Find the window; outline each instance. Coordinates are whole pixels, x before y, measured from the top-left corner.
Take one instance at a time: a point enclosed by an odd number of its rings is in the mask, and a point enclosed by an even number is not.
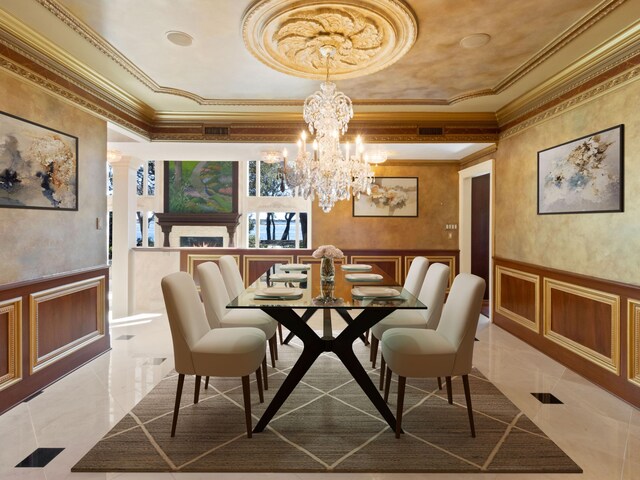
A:
[[[144,196],[142,195],[155,196],[155,161],[148,161],[147,163],[140,166],[137,171],[136,180],[136,192],[138,196]]]
[[[248,248],[308,248],[309,240],[308,218],[311,205],[310,201],[303,198],[294,196],[294,192],[285,184],[282,171],[283,163],[268,163],[261,161],[249,161],[247,167],[247,197],[244,203],[246,242]]]

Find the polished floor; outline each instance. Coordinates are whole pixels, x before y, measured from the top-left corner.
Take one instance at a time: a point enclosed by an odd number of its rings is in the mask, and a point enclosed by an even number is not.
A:
[[[184,474],[70,473],[70,468],[173,368],[172,352],[167,321],[163,315],[140,315],[111,322],[112,350],[84,366],[32,398],[0,416],[0,479],[120,479],[237,479],[248,478],[243,474]],[[640,479],[640,411],[619,400],[485,320],[479,326],[473,364],[584,469],[584,474],[559,475],[509,474],[472,474],[473,479],[536,479],[625,480]],[[456,479],[462,476],[451,474],[330,474],[333,479],[389,480]],[[318,479],[328,474],[252,474],[251,478],[294,480]],[[48,462],[44,467],[15,467],[39,448],[64,450],[38,450]],[[550,393],[562,403],[542,403],[530,393]]]

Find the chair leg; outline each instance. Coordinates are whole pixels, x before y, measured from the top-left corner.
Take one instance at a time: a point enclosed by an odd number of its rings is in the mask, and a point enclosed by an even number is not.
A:
[[[365,340],[369,341],[369,334],[370,330],[368,329],[367,329],[364,334],[364,336]]]
[[[384,358],[385,357],[381,356],[380,369],[380,377],[379,390],[382,390],[383,388],[385,376],[386,367],[386,363]]]
[[[388,400],[392,376],[392,372],[390,368],[388,366],[386,369],[386,375],[384,391],[384,401],[387,402]]]
[[[264,403],[263,386],[262,382],[262,378],[261,367],[258,367],[258,368],[255,373],[256,373],[256,379],[258,388],[259,398],[260,403]]]
[[[462,377],[464,388],[467,407],[471,431],[471,435],[474,439],[476,437],[474,423],[472,407],[468,375],[462,375]]]
[[[399,376],[398,381],[398,397],[397,404],[396,427],[396,438],[400,438],[400,435],[402,430],[401,426],[402,418],[404,397],[405,391],[406,377]]]
[[[276,360],[279,360],[278,353],[278,342],[277,335],[275,332],[271,339],[273,342],[273,346]]]
[[[451,378],[450,376],[446,376],[445,378],[447,390],[448,403],[451,404],[453,404],[452,397],[452,389]]]
[[[270,346],[269,350],[270,352],[271,364],[274,369],[276,366],[275,348],[273,346],[275,342],[270,339],[269,342]]]
[[[194,401],[194,404],[197,404],[199,400],[200,387],[201,381],[201,376],[197,375],[196,374],[195,381]]]
[[[279,322],[278,324],[278,327],[279,339],[281,346],[283,343],[284,338],[283,335],[282,330],[282,326]]]
[[[171,433],[171,437],[174,437],[177,423],[181,398],[184,382],[185,374],[179,374],[178,379],[178,383],[177,387],[176,398],[173,416],[172,426]]]
[[[262,366],[262,371],[264,387],[264,390],[268,390],[268,380],[267,367],[266,354],[263,359]]]
[[[244,400],[245,415],[247,431],[247,437],[250,438],[252,437],[252,426],[251,411],[250,388],[250,380],[248,375],[242,377],[243,394]]]
[[[370,344],[370,354],[371,356],[372,368],[375,368],[376,364],[377,354],[379,342],[379,338],[378,340],[372,333]]]
[[[437,377],[438,389],[441,390],[442,390],[442,382],[441,377]]]

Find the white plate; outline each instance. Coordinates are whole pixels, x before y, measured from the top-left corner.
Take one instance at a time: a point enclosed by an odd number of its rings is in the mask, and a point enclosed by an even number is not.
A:
[[[295,264],[291,263],[289,264],[283,264],[281,267],[282,270],[287,271],[292,271],[297,270],[301,271],[303,270],[307,270],[312,267],[308,264]]]
[[[346,280],[354,282],[359,281],[370,281],[368,282],[375,281],[379,281],[383,279],[383,276],[378,274],[358,273],[352,274],[346,274],[345,277]]]
[[[399,291],[395,289],[387,287],[368,287],[364,286],[362,287],[353,287],[352,292],[353,296],[358,297],[395,297],[400,295]]]
[[[340,266],[343,270],[352,271],[367,271],[372,269],[372,265],[362,264],[345,264]]]
[[[299,282],[307,280],[307,275],[303,274],[293,273],[289,274],[285,273],[279,273],[275,274],[271,274],[269,277],[270,280],[274,282]]]

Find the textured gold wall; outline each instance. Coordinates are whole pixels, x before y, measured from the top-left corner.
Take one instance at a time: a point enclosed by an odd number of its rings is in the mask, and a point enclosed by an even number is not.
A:
[[[352,201],[338,202],[329,213],[324,213],[317,205],[317,199],[313,204],[313,247],[324,244],[334,244],[340,248],[359,249],[458,249],[457,231],[451,231],[453,237],[448,239],[448,231],[443,230],[446,223],[458,223],[458,166],[454,164],[434,165],[430,164],[425,166],[376,166],[376,177],[418,177],[419,213],[418,218],[406,218],[352,217]]]
[[[0,208],[0,285],[98,265],[106,264],[106,230],[104,226],[106,215],[106,123],[22,80],[0,71],[0,110],[69,134],[79,138],[78,188],[79,211],[64,211]],[[103,230],[96,230],[96,217],[103,221]]]
[[[500,257],[632,284],[640,285],[640,165],[640,116],[638,108],[640,104],[640,80],[606,94],[570,111],[528,129],[519,134],[501,141],[498,148],[496,166],[496,193],[495,254]],[[588,134],[617,125],[625,124],[624,147],[624,213],[612,213],[537,215],[537,152]]]

